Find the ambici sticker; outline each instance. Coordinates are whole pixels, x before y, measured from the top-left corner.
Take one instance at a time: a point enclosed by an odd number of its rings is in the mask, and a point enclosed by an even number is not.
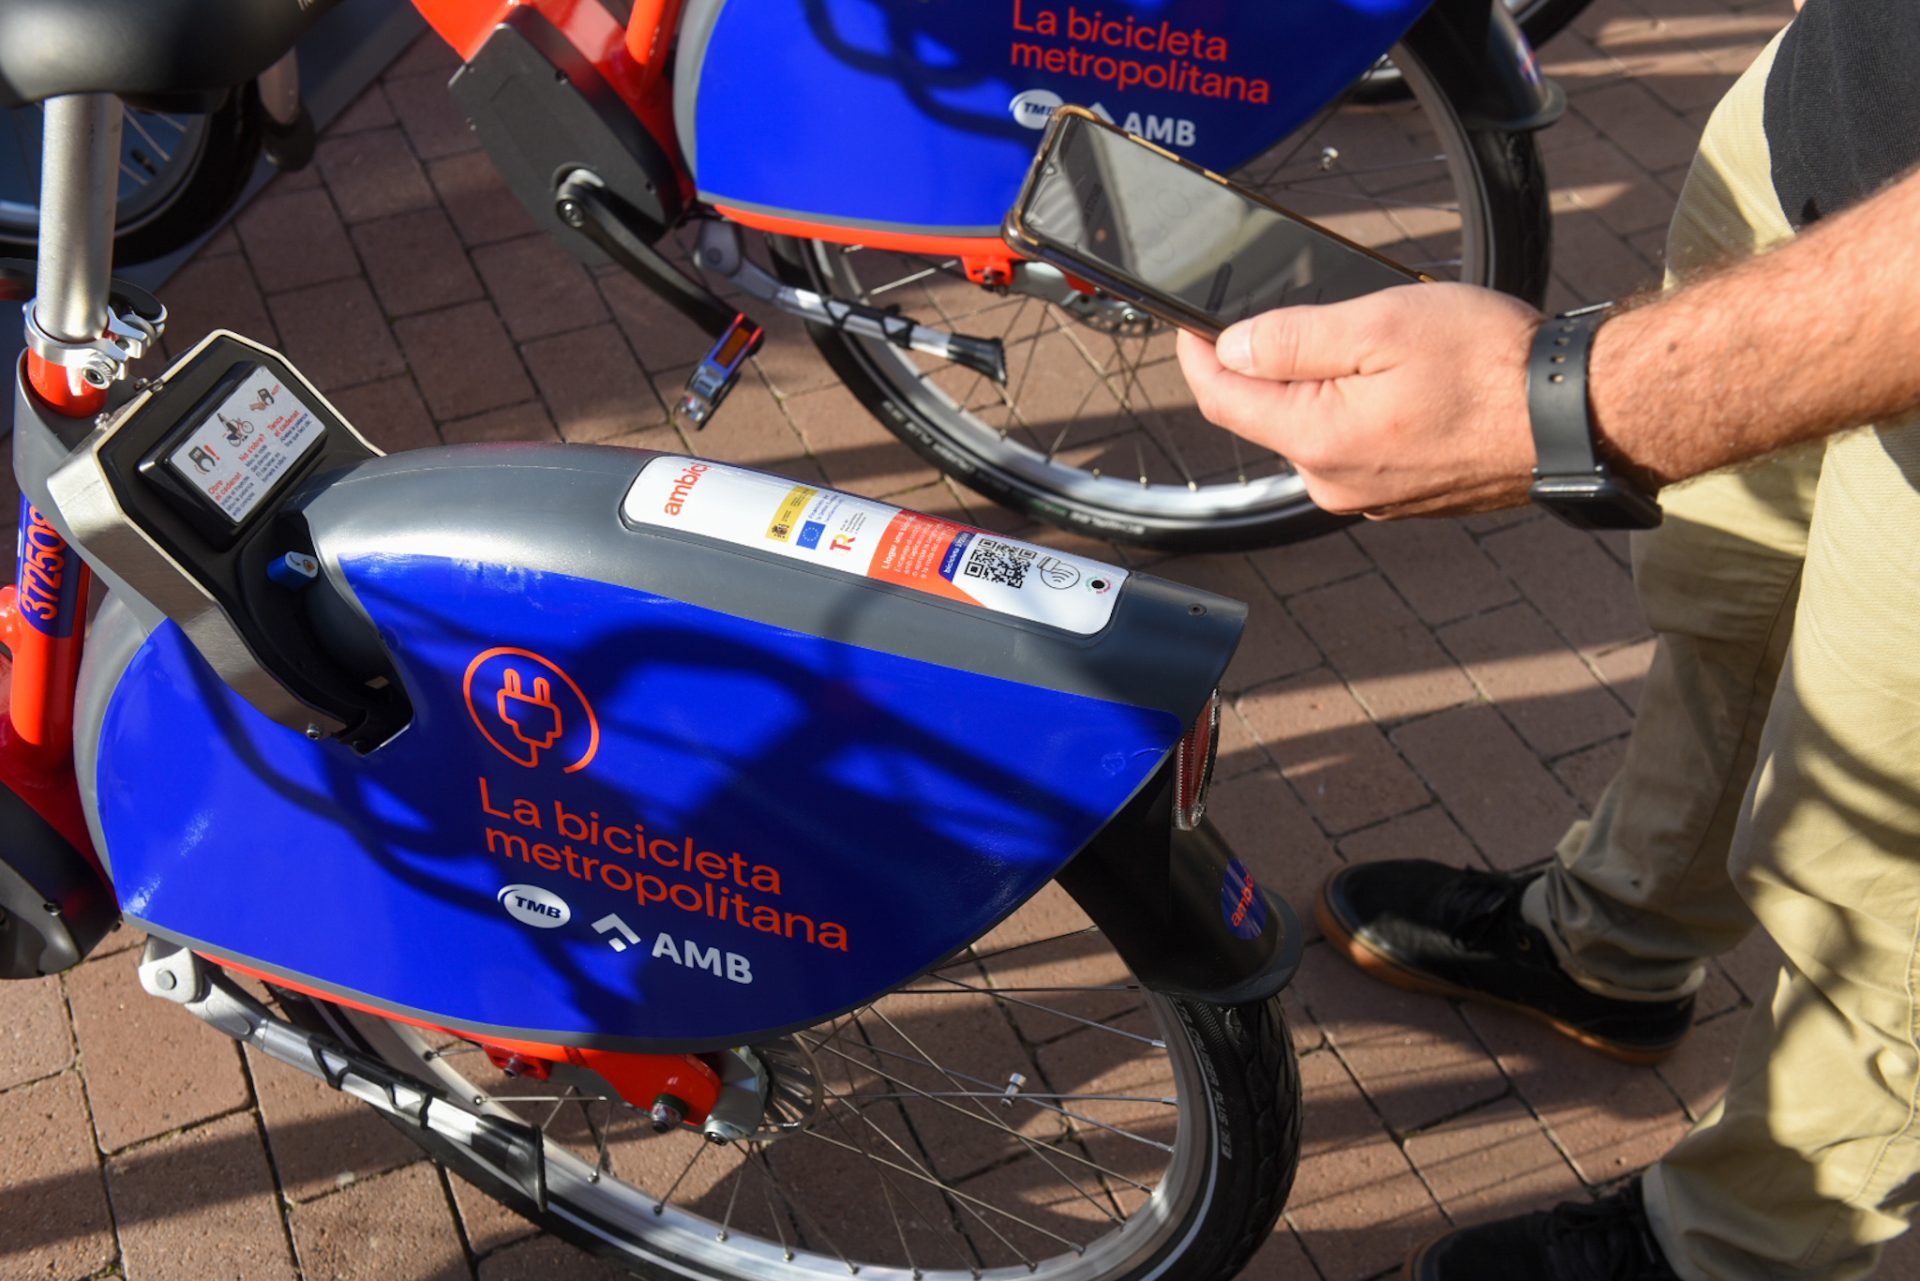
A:
[[[740,468],[683,457],[662,456],[648,463],[623,500],[623,516],[634,524],[683,530],[863,577],[893,583],[1087,636],[1108,625],[1127,570],[867,499]]]

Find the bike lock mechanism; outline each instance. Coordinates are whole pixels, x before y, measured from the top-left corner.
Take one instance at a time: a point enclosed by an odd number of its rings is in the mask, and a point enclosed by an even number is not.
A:
[[[576,168],[558,184],[555,209],[561,219],[714,338],[714,345],[692,375],[675,412],[698,428],[708,419],[729,390],[760,339],[760,328],[673,264],[639,234],[611,194],[591,171]],[[736,227],[716,220],[703,223],[695,258],[700,266],[734,282],[748,294],[811,323],[826,325],[952,361],[1003,384],[1007,381],[1004,349],[1000,340],[968,337],[924,326],[889,311],[785,285],[745,258]]]

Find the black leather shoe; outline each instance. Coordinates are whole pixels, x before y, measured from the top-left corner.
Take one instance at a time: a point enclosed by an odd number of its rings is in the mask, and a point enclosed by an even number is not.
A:
[[[1638,1281],[1678,1281],[1648,1228],[1638,1180],[1622,1191],[1594,1203],[1564,1203],[1551,1210],[1451,1232],[1416,1249],[1406,1262],[1403,1281]]]
[[[1423,859],[1354,864],[1330,876],[1318,896],[1315,913],[1326,938],[1369,975],[1411,991],[1488,1001],[1513,1008],[1600,1052],[1630,1063],[1649,1064],[1665,1058],[1684,1037],[1692,1022],[1694,996],[1648,1001],[1618,999],[1596,994],[1573,980],[1560,968],[1544,935],[1523,920],[1520,893],[1533,878],[1457,869]]]

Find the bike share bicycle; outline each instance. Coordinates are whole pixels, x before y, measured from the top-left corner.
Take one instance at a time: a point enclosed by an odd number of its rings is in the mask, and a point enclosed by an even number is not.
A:
[[[23,491],[20,576],[0,615],[12,679],[0,746],[8,843],[0,869],[0,958],[13,978],[74,965],[122,917],[150,931],[141,983],[221,1031],[370,1103],[452,1168],[552,1231],[651,1275],[1213,1277],[1238,1269],[1272,1227],[1298,1155],[1298,1083],[1277,996],[1299,954],[1299,926],[1247,874],[1198,824],[1218,713],[1213,689],[1245,621],[1242,606],[1206,593],[857,498],[690,458],[581,446],[463,447],[381,458],[281,355],[221,331],[145,381],[122,381],[165,322],[157,301],[109,279],[120,94],[195,98],[230,88],[285,51],[305,19],[297,4],[198,6],[192,16],[235,35],[217,48],[185,39],[184,11],[144,1],[105,5],[129,41],[89,45],[72,5],[47,1],[77,24],[74,56],[51,67],[0,48],[0,85],[46,104],[42,253],[16,395],[14,466]],[[276,1002],[262,1005],[233,976],[264,978]],[[21,297],[31,276],[10,263],[6,295]]]
[[[601,4],[418,0],[418,7],[465,61],[452,91],[515,192],[553,236],[592,262],[616,259],[712,335],[717,356],[689,392],[693,419],[711,411],[750,348],[751,324],[728,337],[738,308],[799,314],[838,375],[881,422],[938,468],[1006,506],[1107,540],[1198,550],[1265,545],[1330,528],[1284,460],[1218,432],[1196,411],[1174,364],[1172,333],[1150,317],[1009,255],[995,234],[1052,103],[1080,101],[1427,275],[1491,285],[1538,302],[1547,277],[1547,202],[1531,131],[1553,119],[1557,101],[1503,9],[1484,0],[1238,5],[1182,0],[1149,6],[1022,0],[983,10],[975,0],[819,0],[802,6],[749,0],[647,0],[622,21]],[[1389,47],[1406,101],[1379,101],[1363,71]],[[140,218],[172,199],[181,165],[133,193]],[[128,144],[135,170],[147,146],[138,138]],[[248,88],[223,110],[230,114],[253,100]]]

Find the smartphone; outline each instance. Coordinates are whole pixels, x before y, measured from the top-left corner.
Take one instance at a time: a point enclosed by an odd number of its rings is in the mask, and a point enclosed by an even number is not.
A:
[[[1018,200],[1003,222],[1002,237],[1010,247],[1210,340],[1238,320],[1283,305],[1335,302],[1429,278],[1254,195],[1229,180],[1116,127],[1083,108],[1068,106],[1055,110]]]

